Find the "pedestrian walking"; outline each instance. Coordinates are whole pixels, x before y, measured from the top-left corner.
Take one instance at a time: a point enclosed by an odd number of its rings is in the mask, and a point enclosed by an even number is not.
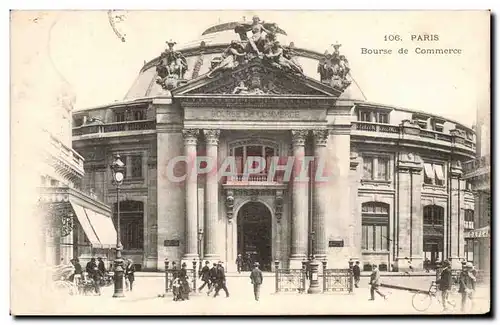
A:
[[[354,265],[352,270],[353,272],[354,284],[356,288],[359,288],[360,276],[360,272],[361,272],[359,264],[361,263],[358,261],[356,261],[355,265]]]
[[[450,261],[446,260],[442,263],[443,267],[441,271],[439,280],[437,282],[438,285],[442,295],[442,301],[443,307],[446,311],[447,307],[448,299],[449,295],[452,285],[452,277],[451,266]]]
[[[214,291],[216,290],[217,286],[217,263],[213,263],[213,265],[209,272],[210,283],[211,285],[207,293],[207,295],[209,295]]]
[[[380,282],[380,273],[376,264],[373,265],[373,270],[370,277],[370,293],[371,297],[372,298],[368,299],[372,301],[376,299],[374,294],[375,292],[386,300],[387,298],[388,297],[379,290]]]
[[[214,298],[218,296],[220,289],[224,290],[226,294],[226,298],[230,297],[229,296],[229,293],[226,284],[225,270],[222,264],[222,261],[219,261],[217,268],[216,279],[217,287],[215,290]]]
[[[426,273],[429,273],[430,271],[430,263],[431,263],[429,259],[427,258],[425,258],[423,265]]]
[[[133,284],[135,280],[135,266],[133,265],[133,261],[130,259],[127,260],[127,265],[126,265],[124,274],[126,279],[127,286],[127,290],[132,291],[133,289]]]
[[[200,272],[199,276],[201,280],[204,283],[198,288],[198,292],[202,292],[201,291],[206,285],[208,288],[209,291],[211,287],[210,278],[210,272],[209,261],[206,261],[205,264]]]
[[[181,284],[181,294],[182,300],[189,300],[189,294],[191,290],[189,285],[186,266],[187,267],[186,263],[182,263],[181,268],[179,272],[179,280]]]
[[[476,278],[473,273],[473,265],[471,262],[467,262],[459,277],[459,294],[460,292],[462,297],[461,302],[461,310],[463,313],[468,299],[471,303],[471,310],[473,307],[473,295],[475,287]]]
[[[238,254],[236,261],[237,269],[238,273],[242,273],[241,272],[243,268],[243,259],[241,254]]]
[[[251,282],[253,285],[254,297],[256,301],[259,301],[260,293],[260,288],[263,282],[263,277],[262,272],[259,268],[259,264],[260,263],[256,262],[254,264],[254,268],[251,272],[250,276]]]

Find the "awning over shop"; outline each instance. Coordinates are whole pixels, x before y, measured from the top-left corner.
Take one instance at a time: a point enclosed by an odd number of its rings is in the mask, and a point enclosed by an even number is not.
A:
[[[87,208],[84,208],[91,223],[103,248],[116,248],[117,233],[111,218],[105,216]]]
[[[70,198],[70,202],[73,209],[83,230],[92,246],[93,247],[98,248],[102,247],[100,242],[97,236],[83,207],[77,204],[72,200]]]
[[[465,238],[473,239],[478,238],[489,238],[490,236],[490,226],[485,226],[487,227],[484,227],[472,230],[465,232]]]

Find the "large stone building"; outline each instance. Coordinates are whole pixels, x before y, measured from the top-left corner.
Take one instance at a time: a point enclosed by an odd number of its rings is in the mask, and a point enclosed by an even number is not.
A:
[[[478,108],[477,115],[476,129],[477,137],[477,145],[476,158],[468,162],[464,163],[464,178],[472,184],[472,188],[475,193],[475,213],[467,216],[465,220],[466,259],[473,262],[481,270],[489,271],[491,263],[491,231],[490,227],[491,213],[491,200],[490,143],[491,134],[490,129],[491,126],[489,105],[484,105]]]
[[[423,112],[371,103],[362,98],[339,46],[325,54],[294,46],[287,38],[285,31],[272,24],[261,25],[255,18],[252,22],[235,22],[216,25],[206,30],[200,39],[183,47],[175,48],[173,43],[158,57],[145,64],[123,101],[74,112],[73,147],[85,157],[85,174],[83,186],[116,209],[116,195],[109,166],[117,153],[124,157],[127,169],[120,199],[122,241],[125,255],[144,269],[164,269],[164,259],[175,261],[199,259],[224,261],[231,272],[238,254],[253,254],[267,271],[273,268],[273,260],[278,259],[286,267],[299,267],[302,260],[313,254],[320,259],[327,259],[330,267],[346,267],[349,259],[361,260],[361,264],[376,263],[383,269],[406,270],[410,258],[414,268],[421,268],[425,258],[432,260],[450,258],[457,267],[465,255],[464,216],[474,212],[474,197],[462,175],[461,163],[475,156],[475,134],[470,128],[446,118]],[[195,157],[212,157],[221,164],[234,157],[236,173],[219,180],[215,172],[175,182],[170,168],[180,155],[188,157],[190,167]],[[271,176],[269,165],[273,156],[294,157],[296,161],[308,162],[307,157],[312,157],[310,178],[297,177],[298,169],[289,180],[283,170]],[[263,171],[243,176],[248,157],[261,157],[268,165]],[[312,171],[321,169],[327,177],[317,179]],[[177,168],[174,176],[181,177],[185,169]]]

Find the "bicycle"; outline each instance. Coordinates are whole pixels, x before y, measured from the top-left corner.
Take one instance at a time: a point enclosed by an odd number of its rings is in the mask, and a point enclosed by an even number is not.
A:
[[[414,309],[420,312],[424,312],[431,306],[433,299],[437,299],[440,306],[442,306],[442,301],[441,294],[438,294],[438,288],[436,282],[432,281],[428,291],[426,292],[422,292],[420,291],[414,294],[412,298],[412,305]],[[456,288],[457,287],[453,286],[448,295],[447,303],[454,309],[457,305],[455,300]]]

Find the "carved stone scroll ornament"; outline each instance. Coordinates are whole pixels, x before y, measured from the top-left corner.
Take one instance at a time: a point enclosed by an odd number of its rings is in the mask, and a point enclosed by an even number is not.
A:
[[[226,207],[228,222],[231,223],[233,218],[234,199],[234,195],[233,191],[228,190],[226,194]]]
[[[197,129],[183,129],[182,132],[183,134],[184,144],[196,145],[199,133],[199,130]]]
[[[206,143],[212,145],[218,145],[219,141],[220,134],[220,130],[216,129],[206,129],[208,130],[203,130],[203,131],[205,138]]]
[[[304,146],[305,144],[305,142],[309,132],[308,130],[293,130],[291,131],[292,135],[292,140],[293,146]]]
[[[345,56],[340,54],[339,48],[341,47],[341,44],[333,44],[334,50],[331,54],[326,51],[323,58],[319,61],[317,70],[320,75],[321,82],[329,85],[333,88],[338,89],[342,91],[346,89],[351,83],[351,82],[347,77],[350,71],[348,60]]]
[[[327,144],[328,139],[329,131],[325,129],[320,129],[316,130],[313,130],[313,133],[316,147],[317,146],[326,146]]]

